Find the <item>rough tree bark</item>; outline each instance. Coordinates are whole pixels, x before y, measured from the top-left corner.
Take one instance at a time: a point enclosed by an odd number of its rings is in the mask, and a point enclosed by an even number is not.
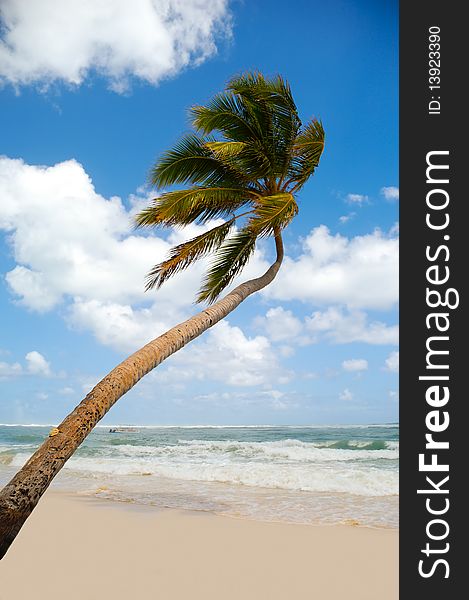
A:
[[[104,416],[118,399],[134,386],[140,379],[167,358],[228,315],[247,297],[270,284],[277,274],[283,259],[283,245],[280,232],[275,237],[277,255],[276,260],[262,276],[239,285],[219,301],[158,337],[133,354],[117,366],[92,389],[81,402],[50,435],[22,468],[4,488],[0,493],[0,559],[2,559],[26,520],[56,475],[84,440],[94,427]]]

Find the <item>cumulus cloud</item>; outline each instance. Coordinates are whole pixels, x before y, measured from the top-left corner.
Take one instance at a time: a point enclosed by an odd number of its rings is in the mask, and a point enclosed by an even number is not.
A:
[[[190,65],[198,65],[216,52],[216,40],[221,35],[229,38],[231,23],[227,0],[94,0],[82,0],[75,2],[56,0],[3,0],[0,7],[0,17],[2,24],[0,43],[0,79],[16,86],[36,82],[44,86],[56,81],[78,86],[93,71],[107,78],[115,91],[122,91],[127,88],[131,77],[154,84]]]
[[[27,353],[25,357],[25,364],[23,365],[18,362],[10,363],[4,362],[0,362],[0,379],[31,375],[46,377],[52,376],[51,365],[42,354],[35,350],[34,350]]]
[[[16,266],[6,274],[6,281],[20,303],[32,311],[45,312],[62,305],[67,308],[62,311],[71,327],[92,331],[100,342],[122,351],[131,351],[187,317],[207,263],[202,261],[170,280],[156,293],[144,293],[144,278],[151,266],[163,260],[172,246],[200,233],[209,226],[192,225],[183,229],[169,232],[166,238],[132,232],[131,215],[146,201],[146,197],[132,196],[132,208],[128,212],[118,197],[106,198],[97,193],[83,166],[72,159],[49,167],[28,165],[19,160],[0,158],[0,229],[7,232]],[[242,277],[256,276],[268,268],[261,251],[257,251]]]
[[[311,317],[306,317],[306,330],[313,335],[315,342],[325,338],[333,343],[341,344],[355,342],[361,342],[376,345],[397,345],[399,340],[399,328],[397,324],[389,326],[380,321],[369,321],[366,312],[355,310],[348,311],[338,307],[331,307],[326,310],[313,312]]]
[[[234,386],[252,386],[288,383],[291,375],[281,367],[268,339],[263,336],[247,337],[239,327],[230,325],[228,321],[221,321],[211,329],[207,333],[203,338],[178,352],[167,361],[168,367],[164,370],[155,372],[153,376],[156,380],[166,383],[208,379]]]
[[[155,304],[147,308],[135,308],[130,305],[94,300],[85,301],[77,298],[69,307],[67,322],[75,329],[92,331],[99,342],[120,351],[131,352],[147,343],[168,329],[173,324],[181,320],[176,317],[177,312],[167,305],[163,314],[160,313],[160,308]]]
[[[349,204],[353,205],[362,206],[363,204],[367,204],[369,200],[367,195],[366,195],[350,193],[346,195],[345,201]]]
[[[132,207],[128,211],[118,197],[105,198],[97,192],[82,165],[72,159],[49,167],[28,165],[19,160],[0,158],[0,229],[6,232],[16,266],[6,274],[6,281],[19,302],[29,309],[44,312],[59,308],[71,327],[92,332],[101,343],[125,352],[132,351],[193,313],[192,302],[207,263],[202,261],[170,281],[155,294],[144,294],[144,276],[151,266],[164,258],[171,246],[203,231],[202,227],[194,225],[181,230],[170,230],[165,238],[132,231],[131,216],[148,200],[143,189],[131,198]],[[375,344],[397,344],[397,326],[388,326],[378,321],[370,322],[365,312],[358,307],[390,307],[397,298],[397,239],[376,230],[373,234],[348,239],[340,235],[333,236],[325,226],[319,226],[303,242],[303,251],[297,259],[286,257],[284,266],[272,288],[265,291],[266,297],[310,301],[314,303],[346,303],[348,307],[334,307],[314,312],[305,319],[299,319],[290,311],[278,306],[270,309],[258,322],[266,332],[269,342],[314,343],[322,339],[337,343],[360,341]],[[261,246],[245,269],[242,278],[257,276],[268,267]],[[291,354],[291,348],[284,343],[284,354]]]
[[[399,200],[399,188],[394,186],[388,186],[390,187],[385,187],[381,188],[381,193],[387,201],[391,202]]]
[[[300,300],[318,305],[329,304],[343,304],[352,309],[389,309],[398,302],[398,238],[376,230],[371,234],[349,238],[339,234],[333,235],[324,224],[312,230],[303,242],[303,253],[297,258],[286,257],[284,265],[276,280],[262,292],[266,297],[281,300]]]
[[[257,317],[254,321],[255,326],[265,331],[269,338],[274,342],[293,342],[298,345],[314,344],[326,341],[335,344],[345,344],[355,342],[360,342],[375,345],[397,345],[399,338],[399,325],[387,325],[380,321],[370,321],[366,312],[357,310],[349,311],[341,307],[331,307],[324,311],[316,311],[302,320],[294,316],[292,312],[279,306],[268,310],[264,317]]]
[[[0,190],[2,198],[0,209],[0,227],[9,233],[17,266],[7,274],[6,279],[12,290],[28,308],[40,311],[50,310],[62,301],[65,296],[78,296],[89,299],[98,297],[104,301],[127,300],[143,299],[143,277],[149,266],[148,257],[162,258],[170,246],[162,240],[150,237],[126,236],[131,226],[129,217],[118,197],[107,199],[96,193],[90,179],[80,164],[72,159],[50,167],[30,166],[19,160],[4,158],[0,161]]]
[[[264,329],[271,340],[275,342],[295,339],[301,332],[303,328],[303,324],[301,320],[294,316],[290,310],[285,310],[283,307],[279,306],[274,308],[269,309],[264,317],[257,317],[255,320],[255,325]]]
[[[20,375],[23,373],[23,369],[21,365],[17,362],[13,363],[2,362],[0,364],[0,379],[15,377]]]
[[[265,331],[272,342],[290,342],[300,345],[313,344],[326,341],[335,344],[345,344],[355,342],[361,342],[376,345],[397,345],[399,337],[399,325],[387,325],[380,321],[370,321],[366,311],[350,310],[340,307],[330,307],[324,311],[314,311],[311,315],[301,319],[295,316],[292,311],[279,306],[268,310],[264,317],[257,317],[254,321],[255,326]]]
[[[385,369],[392,372],[399,372],[399,353],[398,351],[394,351],[389,354],[385,361]]]
[[[51,374],[50,364],[45,358],[42,354],[37,351],[32,351],[27,353],[25,357],[27,365],[28,372],[35,375],[50,376]]]
[[[360,372],[364,371],[368,369],[368,361],[364,359],[350,359],[342,362],[342,367],[345,371],[352,372]]]

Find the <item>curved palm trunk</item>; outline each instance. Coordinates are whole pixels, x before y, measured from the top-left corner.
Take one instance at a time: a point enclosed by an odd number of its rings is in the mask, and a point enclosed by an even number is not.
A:
[[[278,232],[275,237],[277,256],[275,263],[260,277],[241,284],[223,298],[208,308],[171,329],[146,345],[125,360],[115,368],[94,387],[81,402],[50,435],[25,465],[4,488],[0,493],[0,559],[4,556],[24,523],[56,475],[102,417],[106,414],[116,401],[135,385],[140,379],[168,357],[210,328],[225,317],[250,295],[271,283],[279,270],[283,257],[283,246],[281,236]]]

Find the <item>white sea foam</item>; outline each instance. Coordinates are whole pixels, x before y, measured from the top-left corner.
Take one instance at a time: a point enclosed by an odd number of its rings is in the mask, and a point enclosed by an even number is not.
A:
[[[253,488],[273,488],[295,492],[347,493],[372,497],[398,494],[398,479],[397,462],[399,455],[399,442],[394,440],[373,439],[377,434],[365,434],[364,440],[355,432],[356,439],[337,439],[337,435],[328,434],[313,441],[294,439],[269,440],[270,433],[261,441],[246,441],[247,434],[242,434],[245,441],[232,440],[182,439],[186,436],[202,437],[207,434],[189,434],[176,431],[165,435],[147,433],[117,436],[99,432],[66,463],[64,472],[93,480],[101,477],[150,475],[154,477],[189,482],[216,482]],[[21,438],[15,438],[14,443],[0,447],[5,459],[1,461],[9,467],[20,467],[28,460],[36,444],[18,443]],[[219,434],[222,438],[228,434]]]
[[[314,469],[305,467],[286,465],[282,468],[278,465],[260,464],[229,464],[201,462],[182,463],[158,462],[143,459],[128,461],[119,461],[111,459],[104,459],[75,457],[68,462],[68,469],[95,473],[122,475],[151,475],[190,481],[216,482],[299,491],[342,492],[368,496],[376,496],[393,495],[398,493],[398,480],[397,473],[392,471],[384,471],[377,468],[362,468],[355,466],[348,468],[324,468],[324,464]]]
[[[257,443],[251,442],[180,440],[181,446],[167,447],[167,451],[177,453],[184,452],[191,454],[211,454],[216,453],[227,454],[235,454],[249,459],[253,458],[284,459],[294,461],[310,461],[315,463],[320,462],[355,461],[361,459],[373,460],[380,459],[398,459],[399,455],[398,450],[368,450],[334,449],[318,444],[302,442],[297,440],[287,440]],[[142,448],[133,446],[132,449]],[[186,445],[186,451],[182,450]]]

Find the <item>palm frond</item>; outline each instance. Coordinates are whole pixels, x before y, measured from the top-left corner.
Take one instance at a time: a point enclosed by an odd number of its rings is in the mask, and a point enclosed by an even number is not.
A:
[[[291,150],[301,125],[301,121],[288,83],[279,76],[267,80],[261,73],[249,73],[232,79],[228,85],[228,89],[243,98],[248,112],[257,123],[259,128],[262,132],[264,142],[268,142],[270,150],[269,154],[274,176],[285,175],[291,155]]]
[[[207,145],[212,139],[208,139],[196,134],[188,134],[178,141],[175,146],[163,154],[151,172],[150,182],[160,189],[169,185],[185,183],[195,184],[216,185],[231,183],[238,184],[247,181],[245,174],[235,171],[231,166],[217,158]]]
[[[268,157],[264,147],[256,140],[249,140],[245,142],[222,141],[218,142],[208,142],[207,145],[218,159],[222,161],[231,168],[239,172],[242,172],[254,181],[267,177],[271,172],[271,162]]]
[[[253,231],[257,237],[262,237],[274,234],[276,230],[281,230],[285,228],[298,213],[298,206],[292,193],[279,193],[269,196],[263,196],[259,201],[254,210],[251,218],[249,219],[247,227]]]
[[[223,142],[216,142],[207,144],[218,158],[223,158],[233,166],[232,161],[240,161],[239,170],[256,179],[264,177],[271,169],[273,161],[273,149],[271,145],[271,136],[265,134],[270,121],[267,115],[261,120],[261,106],[252,106],[252,102],[242,96],[229,92],[217,95],[207,106],[196,106],[191,109],[192,119],[194,127],[205,134],[217,132],[225,138]],[[223,149],[221,154],[216,150]],[[224,148],[225,143],[229,144]]]
[[[300,189],[314,172],[319,163],[325,144],[325,133],[321,120],[313,119],[306,125],[297,137],[292,151],[293,155],[288,175],[293,183],[295,191]]]
[[[171,249],[168,259],[156,265],[146,276],[146,290],[150,290],[156,286],[158,288],[168,279],[176,273],[186,268],[202,257],[218,248],[225,239],[234,223],[234,218],[219,226],[215,227],[192,239],[176,246]]]
[[[232,141],[215,141],[211,142],[207,142],[206,145],[210,149],[214,156],[222,160],[226,160],[235,159],[245,150],[248,144],[246,142]]]
[[[213,263],[210,267],[197,298],[198,302],[206,301],[212,303],[216,300],[221,293],[232,281],[236,276],[245,266],[254,252],[256,240],[256,236],[250,229],[244,228],[231,237],[226,239],[217,252]]]
[[[264,77],[261,73],[256,72],[254,73],[248,73],[232,78],[228,84],[227,89],[238,95],[252,99],[268,101],[270,105],[275,107],[285,114],[293,114],[299,120],[297,108],[293,98],[290,86],[282,77],[278,76],[269,79]]]
[[[199,131],[205,134],[209,134],[218,131],[222,133],[227,140],[244,142],[248,139],[260,139],[260,132],[256,129],[255,124],[250,122],[244,106],[241,99],[230,92],[224,92],[216,95],[206,106],[195,106],[190,109],[190,114],[193,126]]]
[[[150,206],[140,212],[135,219],[137,226],[183,226],[195,222],[204,223],[211,219],[231,217],[234,212],[258,197],[258,193],[249,187],[196,187],[185,190],[178,190],[166,192],[155,198]]]

